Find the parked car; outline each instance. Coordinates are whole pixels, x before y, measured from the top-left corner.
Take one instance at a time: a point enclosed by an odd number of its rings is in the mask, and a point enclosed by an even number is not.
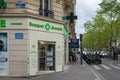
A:
[[[99,54],[93,54],[89,53],[91,54],[83,55],[83,59],[87,62],[85,63],[92,64],[101,64],[102,62],[101,58],[100,58]]]
[[[99,56],[100,54],[100,58],[104,58],[108,57],[109,53],[108,51],[100,51]]]

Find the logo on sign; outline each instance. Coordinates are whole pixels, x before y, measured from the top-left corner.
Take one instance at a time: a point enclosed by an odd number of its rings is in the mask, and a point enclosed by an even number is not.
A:
[[[16,3],[16,8],[25,8],[26,6],[26,5],[22,0],[18,0]]]

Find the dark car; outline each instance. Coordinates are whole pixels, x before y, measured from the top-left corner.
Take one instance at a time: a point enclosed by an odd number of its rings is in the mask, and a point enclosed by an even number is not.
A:
[[[100,58],[99,54],[86,54],[88,55],[83,55],[83,59],[87,62],[85,63],[92,64],[101,64],[102,62],[101,58]]]

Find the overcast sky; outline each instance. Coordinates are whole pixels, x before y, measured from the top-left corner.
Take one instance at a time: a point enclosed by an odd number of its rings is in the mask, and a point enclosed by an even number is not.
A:
[[[78,37],[80,33],[84,33],[85,32],[83,27],[85,22],[89,20],[96,15],[96,11],[99,7],[98,4],[103,0],[76,0],[76,14],[78,17],[78,19],[76,21],[76,33]]]

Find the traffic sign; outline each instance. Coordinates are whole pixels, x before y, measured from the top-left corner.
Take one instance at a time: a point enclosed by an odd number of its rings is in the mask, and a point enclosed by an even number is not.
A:
[[[79,39],[70,39],[70,48],[79,48]]]

